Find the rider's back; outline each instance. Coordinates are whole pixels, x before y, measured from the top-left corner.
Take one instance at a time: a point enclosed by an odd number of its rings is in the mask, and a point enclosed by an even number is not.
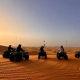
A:
[[[17,47],[17,52],[20,52],[22,49],[23,48]]]
[[[44,49],[43,45],[40,49],[41,52],[45,52],[44,51],[43,47]]]
[[[59,48],[59,53],[60,53],[64,52],[64,48]]]

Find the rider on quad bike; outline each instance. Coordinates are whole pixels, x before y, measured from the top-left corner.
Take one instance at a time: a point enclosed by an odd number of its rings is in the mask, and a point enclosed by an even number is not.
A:
[[[57,53],[57,57],[60,61],[60,57],[62,57],[66,59],[67,61],[68,57],[66,54],[67,54],[64,50],[64,46],[63,48],[62,44]]]
[[[9,56],[10,61],[14,61],[18,62],[22,60],[22,58],[25,58],[25,60],[28,60],[29,58],[28,52],[26,52],[21,48],[21,44],[19,44],[15,53],[10,55],[10,58]]]
[[[61,45],[59,49],[58,48],[59,53],[63,53],[64,51],[64,47]]]
[[[40,49],[41,52],[44,52],[44,46],[41,46]]]
[[[13,49],[11,45],[10,46],[9,44],[8,49],[9,52],[13,50]]]
[[[47,55],[45,51],[44,50],[44,46],[41,46],[40,48],[40,52],[38,54],[38,58],[39,60],[41,55],[43,57],[44,55],[45,59],[47,59]]]
[[[7,50],[5,51],[4,52],[2,56],[5,58],[9,58],[11,52],[14,52],[14,49],[10,46],[12,45],[9,45]]]
[[[23,45],[19,44],[17,48],[17,52],[24,51],[21,47]]]

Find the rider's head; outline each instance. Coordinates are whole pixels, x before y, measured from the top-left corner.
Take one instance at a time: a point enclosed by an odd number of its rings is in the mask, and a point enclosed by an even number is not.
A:
[[[21,47],[21,44],[19,44],[19,47]]]
[[[62,44],[60,48],[63,48]]]
[[[11,45],[8,46],[11,47]]]
[[[44,46],[40,46],[43,48],[44,48]]]

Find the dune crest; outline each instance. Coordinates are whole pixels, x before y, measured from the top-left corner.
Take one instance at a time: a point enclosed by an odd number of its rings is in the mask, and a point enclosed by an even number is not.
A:
[[[0,45],[0,52],[4,52],[2,51],[7,50],[7,46]]]

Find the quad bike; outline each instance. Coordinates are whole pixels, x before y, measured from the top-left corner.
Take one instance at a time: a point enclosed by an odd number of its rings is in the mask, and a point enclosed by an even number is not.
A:
[[[75,57],[78,58],[80,57],[80,51],[76,51],[78,52],[75,52]]]
[[[40,59],[40,56],[45,57],[45,59],[47,59],[47,55],[46,52],[39,52],[38,55],[38,59]]]
[[[66,60],[68,60],[68,57],[66,52],[57,52],[57,57],[59,61],[61,57],[65,59]]]
[[[26,61],[27,60],[29,59],[29,55],[28,52],[23,51],[19,52],[15,51],[17,52],[14,52],[10,53],[9,61],[10,59],[10,61],[14,61],[18,62],[22,60],[24,57]]]
[[[3,52],[5,53],[2,54],[3,58],[9,58],[11,52],[15,52],[15,49],[14,49],[10,51],[7,50]]]

